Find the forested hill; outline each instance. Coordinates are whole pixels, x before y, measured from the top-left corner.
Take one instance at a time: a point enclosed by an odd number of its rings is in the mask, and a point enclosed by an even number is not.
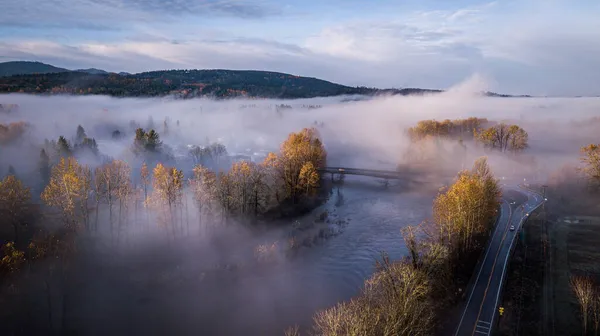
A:
[[[0,63],[0,77],[7,76],[22,74],[34,74],[55,73],[66,72],[70,71],[70,70],[53,66],[51,65],[39,62],[19,61],[12,61],[10,62],[4,62]]]
[[[101,94],[122,97],[150,97],[172,95],[184,98],[203,96],[209,96],[222,98],[227,97],[293,98],[306,98],[358,94],[370,95],[379,94],[419,94],[441,92],[436,90],[412,89],[390,89],[382,90],[373,88],[345,86],[318,79],[274,72],[260,71],[225,70],[168,70],[147,72],[135,74],[91,73],[76,71],[40,74],[17,75],[0,78],[0,93],[12,93],[16,92],[46,94]]]

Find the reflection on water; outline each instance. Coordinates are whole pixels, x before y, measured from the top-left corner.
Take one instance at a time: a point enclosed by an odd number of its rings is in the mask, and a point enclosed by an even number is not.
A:
[[[268,275],[281,280],[261,279],[270,286],[262,293],[269,297],[276,296],[271,301],[272,306],[270,311],[278,316],[277,321],[273,321],[271,316],[254,316],[252,325],[257,327],[261,324],[273,332],[280,332],[286,326],[294,324],[309,325],[314,311],[327,307],[358,294],[365,279],[369,277],[374,268],[374,262],[384,250],[393,260],[402,257],[406,251],[400,232],[401,228],[407,225],[418,224],[430,214],[433,195],[426,196],[403,191],[397,182],[391,182],[387,188],[381,182],[371,178],[351,176],[346,178],[343,184],[335,188],[329,202],[309,216],[308,220],[325,210],[332,215],[348,221],[343,233],[310,248],[301,249],[298,256],[285,267],[286,271]],[[286,279],[297,288],[290,289],[286,285]],[[247,280],[252,282],[252,288],[256,291],[255,280]],[[281,284],[281,287],[272,286],[273,283]]]

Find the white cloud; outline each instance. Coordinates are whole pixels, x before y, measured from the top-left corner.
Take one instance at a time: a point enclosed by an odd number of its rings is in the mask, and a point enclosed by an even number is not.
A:
[[[96,0],[85,0],[72,5],[74,15],[68,15],[97,26],[123,27],[121,22],[141,13],[123,32],[114,33],[114,38],[95,40],[79,36],[61,44],[40,38],[13,36],[0,43],[0,54],[5,59],[35,59],[66,67],[100,67],[108,70],[136,72],[165,68],[224,68],[270,70],[317,77],[350,85],[445,88],[479,72],[497,83],[489,89],[508,93],[597,95],[600,83],[600,23],[590,10],[574,18],[561,2],[546,3],[534,0],[524,3],[489,3],[478,6],[448,10],[413,11],[391,19],[370,19],[367,12],[360,20],[338,20],[316,33],[308,33],[284,40],[271,40],[253,35],[252,27],[266,28],[268,23],[255,22],[246,26],[229,23],[223,26],[196,24],[191,20],[144,23],[159,14],[158,6],[175,6],[167,11],[167,16],[195,5],[189,14],[215,11],[231,2],[210,2],[208,8],[176,0],[167,3],[115,0],[101,6]],[[58,13],[50,1],[28,15],[48,13],[48,18]],[[0,25],[6,24],[12,10],[15,21],[26,22],[15,13],[15,8],[8,6],[8,12],[0,13]],[[282,22],[268,21],[269,27],[298,32]],[[259,2],[268,14],[269,3]],[[534,10],[539,10],[539,16],[532,16]],[[241,6],[247,2],[234,2]],[[98,12],[90,15],[90,9]]]

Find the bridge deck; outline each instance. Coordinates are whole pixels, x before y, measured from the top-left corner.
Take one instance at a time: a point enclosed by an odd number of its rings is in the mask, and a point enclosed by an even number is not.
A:
[[[318,170],[323,173],[339,174],[348,175],[355,175],[375,177],[379,178],[392,179],[407,179],[406,173],[395,171],[378,170],[370,169],[347,168],[343,167],[325,167]]]

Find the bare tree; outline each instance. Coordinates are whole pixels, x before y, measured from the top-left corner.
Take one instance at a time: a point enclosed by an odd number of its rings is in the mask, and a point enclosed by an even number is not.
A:
[[[583,275],[575,275],[570,277],[571,287],[580,305],[580,307],[582,318],[583,334],[586,335],[587,331],[589,316],[591,312],[591,309],[594,304],[595,294],[593,279],[589,276]]]

